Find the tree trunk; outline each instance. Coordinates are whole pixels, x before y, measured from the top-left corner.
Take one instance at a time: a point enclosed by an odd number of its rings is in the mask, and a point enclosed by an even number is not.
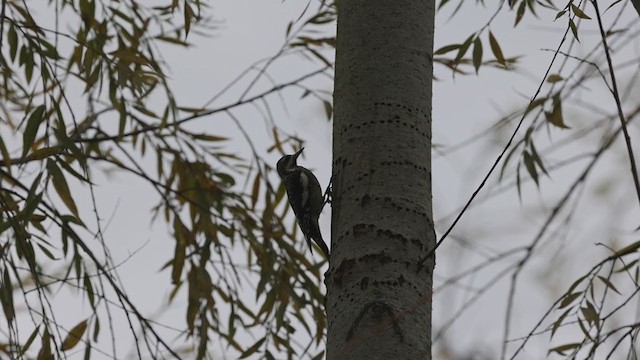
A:
[[[344,0],[339,2],[334,106],[335,112],[333,156],[332,251],[330,268],[327,274],[328,359],[431,359],[431,315],[433,256],[421,270],[417,269],[418,260],[435,245],[432,211],[431,164],[431,115],[434,0]]]

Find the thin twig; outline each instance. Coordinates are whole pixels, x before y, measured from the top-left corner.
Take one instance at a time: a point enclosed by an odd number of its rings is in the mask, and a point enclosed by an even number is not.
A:
[[[611,78],[611,83],[613,90],[612,94],[615,100],[619,118],[621,122],[621,125],[624,136],[629,158],[634,183],[639,205],[640,205],[640,180],[638,176],[638,172],[636,167],[634,155],[630,138],[626,124],[626,120],[622,108],[616,81],[616,79],[609,48],[607,42],[598,5],[596,0],[591,0],[594,7],[605,53]]]

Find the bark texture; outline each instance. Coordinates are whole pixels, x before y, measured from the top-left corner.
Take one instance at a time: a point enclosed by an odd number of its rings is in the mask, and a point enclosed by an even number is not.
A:
[[[330,268],[327,274],[328,359],[431,359],[431,314],[433,258],[421,269],[417,269],[417,260],[435,245],[432,210],[431,163],[431,115],[434,0],[343,0],[339,2],[334,109],[335,113],[333,158],[332,249]]]

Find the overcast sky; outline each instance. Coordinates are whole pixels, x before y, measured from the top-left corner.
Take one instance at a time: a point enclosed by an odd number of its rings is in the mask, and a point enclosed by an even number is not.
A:
[[[542,80],[553,54],[543,49],[555,49],[565,33],[566,17],[554,22],[555,12],[539,11],[540,19],[531,18],[529,12],[517,29],[513,30],[514,14],[504,11],[490,25],[506,56],[522,55],[519,71],[509,72],[482,67],[479,76],[454,76],[444,66],[436,65],[433,104],[433,142],[444,147],[458,143],[490,127],[502,116],[526,104]],[[170,80],[179,103],[185,106],[200,107],[256,60],[274,55],[282,46],[287,23],[299,15],[306,4],[294,1],[260,0],[213,1],[211,12],[220,23],[210,37],[191,35],[192,49],[166,46],[165,59],[171,69]],[[166,308],[171,272],[158,270],[172,257],[174,244],[165,225],[160,222],[151,223],[148,215],[158,196],[142,181],[117,172],[109,177],[96,173],[97,199],[108,222],[106,236],[116,262],[125,261],[118,270],[131,299],[149,315],[160,313],[158,320],[175,328],[184,328],[184,295],[170,307]],[[570,180],[574,170],[542,179],[539,192],[531,182],[523,187],[522,204],[515,189],[469,212],[453,234],[470,240],[483,239],[474,249],[465,249],[450,238],[442,247],[437,261],[435,285],[480,261],[479,251],[490,254],[530,241],[541,222],[542,209],[548,209]],[[528,268],[519,289],[512,338],[525,335],[548,307],[576,276],[572,273],[558,274],[548,267],[563,264],[573,271],[590,267],[591,261],[578,261],[565,257],[580,249],[585,259],[599,258],[608,253],[595,247],[595,242],[607,240],[610,230],[590,221],[597,216],[601,222],[603,205],[588,197],[581,205],[565,244],[550,247],[547,254]],[[434,212],[440,234],[451,221],[450,215],[466,201],[491,165],[514,126],[513,122],[500,136],[492,136],[445,157],[437,157],[433,164]],[[272,109],[279,125],[307,141],[304,165],[314,169],[322,185],[326,186],[330,174],[331,154],[331,122],[326,121],[322,104],[310,98],[299,100],[301,90],[283,91],[287,108],[275,105]],[[506,282],[492,290],[448,331],[446,339],[460,349],[486,349],[493,355],[501,346],[507,286]],[[470,33],[484,26],[495,9],[468,4],[449,21],[454,4],[437,15],[435,48],[464,41]],[[434,295],[434,332],[472,296],[465,289],[455,289]],[[275,63],[269,74],[278,82],[289,80],[322,66],[295,55]],[[257,110],[247,105],[236,113],[249,129],[259,151],[265,151],[270,144],[269,132]],[[221,116],[199,119],[193,126],[213,134],[238,134],[230,121]],[[601,85],[594,82],[592,87],[582,89],[579,98],[614,112],[610,96]],[[77,310],[89,313],[89,304],[70,300],[75,295],[63,290],[58,297],[68,304],[69,313],[58,318],[70,328],[79,321]],[[569,126],[578,127],[594,118],[592,113],[567,105],[565,114]],[[581,44],[575,55],[589,51],[599,37],[592,20],[581,33]],[[604,178],[611,170],[624,169],[621,176],[629,178],[621,192],[631,191],[631,180],[621,151],[601,173]],[[477,289],[502,269],[498,267],[465,279],[464,286]],[[615,60],[620,63],[639,57],[637,42],[615,53]],[[235,101],[246,85],[244,81],[216,101],[216,106]],[[621,29],[636,20],[630,30],[638,30],[637,14],[627,5],[627,11],[620,21]],[[546,355],[548,336],[542,339],[540,349],[519,358],[534,359]],[[245,155],[249,154],[247,143],[238,136],[230,147]],[[320,77],[311,82],[317,88],[332,91],[332,81]],[[565,133],[553,127],[544,143],[563,138]],[[322,219],[323,232],[328,238],[330,213],[326,209]],[[128,327],[123,321],[121,350],[126,348]],[[263,81],[256,86],[255,91],[271,87],[271,82]],[[621,217],[628,216],[625,209],[638,213],[637,207],[623,207]],[[492,55],[485,41],[485,58]],[[109,349],[107,336],[102,336],[105,349]],[[578,152],[582,144],[567,150]],[[625,197],[612,196],[623,204]],[[495,177],[488,189],[495,188]],[[587,13],[593,14],[592,8],[587,6]],[[273,163],[279,156],[273,153]]]

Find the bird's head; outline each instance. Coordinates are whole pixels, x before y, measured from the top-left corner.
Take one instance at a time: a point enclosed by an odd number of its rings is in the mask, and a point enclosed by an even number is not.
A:
[[[283,178],[292,170],[297,166],[297,159],[304,149],[305,148],[301,148],[300,150],[295,153],[291,155],[284,155],[277,163],[277,171],[279,175]]]

